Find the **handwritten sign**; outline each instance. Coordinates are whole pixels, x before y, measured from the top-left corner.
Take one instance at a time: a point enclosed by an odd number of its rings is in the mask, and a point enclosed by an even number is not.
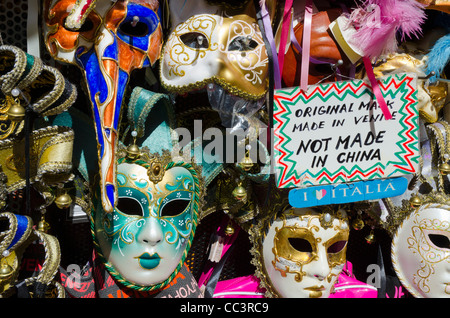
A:
[[[300,208],[330,204],[341,204],[345,203],[379,199],[401,195],[406,191],[408,184],[408,179],[401,177],[374,180],[366,181],[361,181],[350,183],[345,183],[334,185],[314,186],[289,190],[289,202],[292,207]]]
[[[346,81],[313,85],[305,92],[296,87],[276,90],[274,101],[274,154],[276,179],[278,188],[287,188],[352,182],[395,177],[418,172],[419,167],[418,112],[416,92],[416,74],[394,74],[378,80],[381,91],[393,118],[386,120],[367,81],[361,80]]]

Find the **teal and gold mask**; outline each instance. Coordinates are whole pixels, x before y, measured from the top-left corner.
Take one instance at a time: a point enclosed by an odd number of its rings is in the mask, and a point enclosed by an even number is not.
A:
[[[118,203],[111,214],[103,211],[100,200],[97,201],[94,218],[94,227],[96,239],[107,268],[119,280],[127,284],[143,286],[145,290],[159,289],[167,285],[178,272],[183,264],[193,238],[198,219],[201,178],[192,164],[180,161],[175,163],[168,153],[161,158],[142,155],[140,160],[130,160],[125,157],[119,160],[117,177],[118,193]]]

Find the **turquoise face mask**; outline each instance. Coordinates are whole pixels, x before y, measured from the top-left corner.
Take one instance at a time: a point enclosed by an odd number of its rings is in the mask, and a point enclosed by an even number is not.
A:
[[[142,286],[144,290],[157,290],[167,285],[178,272],[183,263],[192,241],[197,222],[199,203],[199,180],[196,173],[191,164],[169,162],[165,164],[156,164],[143,161],[127,162],[123,159],[118,165],[117,177],[118,193],[118,201],[112,213],[107,213],[101,210],[101,202],[96,205],[97,209],[94,217],[96,238],[101,254],[110,273],[126,285],[133,285]]]

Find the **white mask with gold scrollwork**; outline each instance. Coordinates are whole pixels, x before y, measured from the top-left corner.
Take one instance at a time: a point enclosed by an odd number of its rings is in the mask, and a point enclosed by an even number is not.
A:
[[[260,278],[264,281],[265,287],[269,292],[265,294],[272,297],[293,298],[327,298],[344,266],[346,259],[346,249],[349,233],[349,228],[346,213],[343,209],[330,213],[326,211],[312,208],[293,208],[285,211],[268,226],[260,247]]]
[[[406,217],[397,229],[393,238],[391,254],[394,268],[397,275],[402,283],[413,296],[419,298],[437,298],[450,297],[450,206],[443,203],[428,203],[421,206]]]
[[[225,8],[221,6],[210,5],[202,1],[189,1],[184,4],[180,1],[170,5],[173,13],[173,28],[163,48],[160,74],[162,83],[169,91],[180,94],[203,88],[208,83],[215,83],[220,85],[232,94],[248,99],[258,99],[263,97],[267,91],[268,77],[268,58],[263,39],[253,12],[251,6],[238,9]],[[183,4],[182,10],[176,6]]]

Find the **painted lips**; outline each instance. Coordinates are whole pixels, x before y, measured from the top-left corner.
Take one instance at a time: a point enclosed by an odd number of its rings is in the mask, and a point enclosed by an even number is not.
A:
[[[157,267],[160,264],[161,258],[157,253],[155,253],[151,255],[148,253],[144,253],[138,257],[137,258],[141,267],[145,269],[153,269]]]
[[[314,285],[316,286],[312,286],[304,288],[306,290],[310,292],[309,295],[310,298],[318,298],[322,297],[322,294],[325,289],[325,287],[321,285],[321,286]]]

